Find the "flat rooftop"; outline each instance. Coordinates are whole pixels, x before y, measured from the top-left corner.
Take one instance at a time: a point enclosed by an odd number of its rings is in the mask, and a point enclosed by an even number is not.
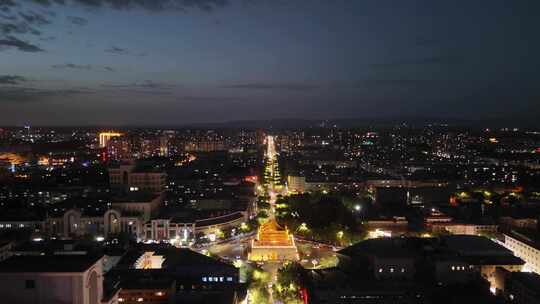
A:
[[[3,273],[62,273],[83,272],[87,270],[99,260],[103,256],[75,255],[47,255],[43,256],[14,256],[4,261],[0,262],[0,274]]]
[[[450,235],[441,237],[441,244],[445,247],[449,249],[457,252],[462,255],[466,255],[470,256],[475,255],[487,255],[485,254],[494,255],[513,255],[511,251],[485,237],[480,236],[464,235]]]

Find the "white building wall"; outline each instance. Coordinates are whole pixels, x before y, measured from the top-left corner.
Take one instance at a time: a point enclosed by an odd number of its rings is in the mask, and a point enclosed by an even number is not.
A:
[[[528,243],[523,242],[518,239],[505,234],[505,239],[504,246],[513,252],[515,256],[519,257],[526,262],[524,269],[540,274],[540,250],[527,244]]]

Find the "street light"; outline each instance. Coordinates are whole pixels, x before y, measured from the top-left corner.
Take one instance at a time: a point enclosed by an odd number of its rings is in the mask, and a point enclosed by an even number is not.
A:
[[[298,227],[298,231],[309,231],[309,228],[308,228],[306,223],[303,223]]]
[[[361,206],[358,204],[354,206],[355,211],[357,211],[357,212],[361,210]]]

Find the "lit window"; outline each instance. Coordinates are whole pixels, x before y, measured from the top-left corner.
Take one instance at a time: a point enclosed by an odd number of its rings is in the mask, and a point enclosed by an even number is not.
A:
[[[203,277],[202,280],[203,282],[207,282],[207,278],[205,277]]]
[[[234,281],[233,280],[233,278],[231,277],[227,277],[227,281],[230,282]]]
[[[393,273],[394,272],[394,268],[390,268],[390,272]]]
[[[382,273],[383,271],[383,269],[381,268],[379,268],[379,273]]]
[[[219,280],[221,282],[223,282],[224,278],[222,277],[220,277]]]
[[[138,299],[137,297],[137,302],[142,302],[145,300],[141,297],[139,297]]]

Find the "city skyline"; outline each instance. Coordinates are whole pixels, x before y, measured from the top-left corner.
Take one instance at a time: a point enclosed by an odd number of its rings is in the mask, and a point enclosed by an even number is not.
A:
[[[505,119],[519,123],[538,115],[536,101],[540,95],[536,86],[540,61],[535,55],[540,47],[535,31],[540,23],[535,16],[539,5],[537,1],[476,1],[472,3],[434,3],[430,1],[399,2],[395,1],[235,1],[215,0],[183,1],[62,1],[1,1],[0,7],[0,119],[3,125],[178,125],[245,120],[296,119],[330,119],[368,117],[423,117],[458,118],[466,120]]]

